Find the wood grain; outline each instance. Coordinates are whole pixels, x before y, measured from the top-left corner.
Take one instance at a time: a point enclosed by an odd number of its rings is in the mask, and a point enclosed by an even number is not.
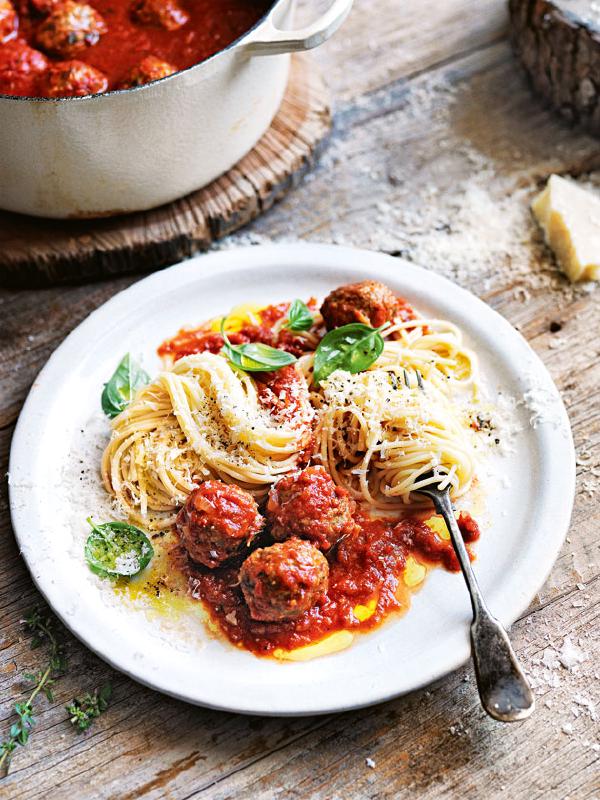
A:
[[[464,797],[468,800],[591,800],[598,797],[598,725],[574,698],[598,702],[599,517],[597,495],[600,460],[599,292],[595,287],[573,288],[557,270],[526,211],[528,202],[551,171],[597,180],[597,141],[568,127],[534,100],[506,41],[506,10],[503,0],[481,3],[447,0],[430,3],[425,20],[415,0],[357,0],[347,28],[317,56],[338,97],[332,144],[304,183],[229,244],[295,237],[347,243],[401,255],[448,276],[480,295],[522,332],[545,363],[564,395],[578,452],[578,489],[569,538],[543,588],[512,632],[518,653],[536,683],[537,712],[523,724],[505,727],[482,716],[469,666],[423,690],[371,709],[329,717],[286,720],[247,718],[194,708],[162,697],[115,673],[65,633],[71,665],[52,704],[40,700],[40,719],[29,746],[16,754],[10,776],[0,783],[0,798],[82,798],[88,800],[223,798],[345,800]],[[0,469],[5,473],[10,439],[19,408],[36,373],[59,342],[89,312],[133,280],[122,278],[91,285],[24,292],[0,291]],[[7,730],[13,702],[24,695],[19,675],[41,663],[39,652],[30,650],[17,622],[38,598],[12,538],[4,484],[0,496],[0,730]],[[86,734],[79,736],[69,728],[63,706],[74,696],[111,678],[116,688],[113,704]],[[568,635],[586,656],[574,669],[546,669],[539,659],[559,649]]]
[[[206,187],[175,202],[146,212],[103,219],[66,221],[44,220],[0,211],[0,286],[29,288],[34,285],[49,285],[154,270],[189,256],[244,225],[269,208],[300,181],[307,170],[313,165],[331,124],[329,95],[319,70],[308,56],[296,54],[292,60],[289,83],[282,104],[269,129],[251,151],[229,171]]]

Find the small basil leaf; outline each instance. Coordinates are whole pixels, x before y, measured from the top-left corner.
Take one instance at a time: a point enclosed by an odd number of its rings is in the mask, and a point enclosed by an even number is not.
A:
[[[91,570],[102,577],[132,576],[138,573],[147,566],[154,554],[153,548],[146,534],[141,530],[127,523],[114,521],[96,525],[89,517],[88,522],[92,528],[92,532],[87,539],[84,550],[87,563]]]
[[[261,343],[247,343],[233,346],[229,341],[224,329],[226,320],[224,318],[221,325],[221,333],[225,341],[221,352],[235,366],[247,372],[260,372],[277,370],[285,366],[295,363],[297,359],[292,354]]]
[[[284,327],[292,331],[304,331],[309,330],[312,326],[314,319],[313,315],[307,305],[301,299],[295,299],[290,307],[287,321]]]
[[[319,344],[315,353],[313,379],[317,386],[336,370],[340,369],[354,374],[368,369],[377,359],[381,354],[384,348],[384,340],[380,333],[381,328],[374,329],[361,323],[352,323],[332,330],[325,335]]]
[[[111,419],[117,416],[128,406],[138,389],[150,382],[150,377],[128,353],[123,358],[109,381],[105,384],[101,398],[102,411]]]

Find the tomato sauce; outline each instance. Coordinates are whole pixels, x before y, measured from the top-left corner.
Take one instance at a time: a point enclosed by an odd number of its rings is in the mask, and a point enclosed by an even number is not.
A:
[[[379,626],[391,614],[406,611],[409,604],[409,591],[403,577],[409,556],[425,567],[441,566],[450,571],[459,571],[459,564],[450,541],[442,538],[419,517],[401,519],[372,518],[360,509],[349,518],[355,522],[355,530],[342,537],[336,545],[324,551],[329,563],[329,580],[327,594],[300,617],[274,622],[253,620],[240,588],[239,572],[243,557],[239,557],[216,569],[210,569],[191,561],[182,545],[172,551],[178,573],[186,575],[192,597],[202,602],[214,625],[233,644],[261,656],[272,656],[277,649],[288,651],[317,642],[337,631],[361,632]],[[312,349],[326,331],[320,324],[311,329],[312,343],[281,327],[281,321],[287,316],[290,303],[269,306],[254,314],[258,324],[243,323],[238,331],[227,334],[231,343],[260,342],[289,351],[298,356]],[[204,352],[220,353],[224,338],[207,323],[195,329],[182,330],[158,348],[158,354],[175,361],[187,355]],[[293,397],[294,369],[286,368],[277,373],[255,373],[261,402],[283,414]],[[480,537],[479,527],[469,514],[461,513],[458,523],[470,557],[474,558],[469,546]],[[398,299],[398,318],[409,322],[417,316],[408,301]],[[267,547],[274,542],[267,530],[253,542],[253,547]],[[311,496],[303,500],[311,510],[320,505],[320,499]],[[301,519],[303,508],[297,504],[291,513]],[[329,498],[323,506],[325,516],[332,506]],[[357,607],[366,607],[370,613],[357,615]],[[309,443],[304,461],[310,461],[311,447]],[[317,302],[313,299],[306,304],[314,311]]]
[[[300,429],[309,429],[314,416],[308,402],[307,388],[303,376],[295,365],[290,365],[273,372],[258,372],[254,374],[259,404],[264,408],[280,423]]]
[[[226,47],[255,25],[266,13],[272,5],[272,0],[180,0],[180,5],[190,19],[175,31],[134,20],[131,12],[133,0],[89,0],[89,4],[100,14],[106,24],[107,30],[97,41],[69,57],[82,61],[101,71],[107,77],[109,89],[119,88],[131,71],[147,56],[155,56],[179,70],[187,68],[202,61]],[[39,9],[43,6],[38,0],[15,0],[14,5],[18,15],[18,35],[0,46],[0,93],[34,96],[48,96],[43,77],[31,69],[22,81],[14,78],[15,46],[22,49],[26,44],[35,49],[41,49],[36,42],[36,31],[44,19],[44,14],[35,8],[34,1]],[[50,63],[68,60],[46,52]]]
[[[231,643],[261,656],[270,656],[277,649],[290,650],[319,641],[329,634],[342,630],[353,632],[366,631],[378,626],[392,613],[405,611],[407,607],[406,594],[403,590],[403,573],[407,558],[411,555],[427,566],[442,566],[456,572],[459,568],[450,542],[439,537],[418,518],[401,520],[374,519],[359,511],[355,516],[358,528],[355,534],[344,538],[329,556],[329,587],[325,597],[298,619],[275,622],[260,622],[252,619],[240,589],[238,576],[241,559],[218,569],[209,569],[193,563],[181,547],[174,550],[176,565],[187,575],[192,596],[202,601],[212,621]],[[479,528],[471,516],[462,512],[458,521],[465,543],[473,543],[479,536]],[[361,621],[354,612],[357,605],[365,606],[375,600],[375,609],[371,616]],[[259,546],[265,546],[270,543],[264,534]]]
[[[286,317],[291,303],[286,302],[265,307],[255,314],[259,324],[244,323],[238,331],[226,334],[232,344],[255,342],[266,344],[289,352],[298,357],[312,349],[312,345],[304,338],[280,326],[277,331],[278,324]],[[208,351],[217,354],[225,342],[220,333],[213,331],[206,324],[194,329],[183,329],[174,337],[163,342],[156,351],[160,357],[168,357],[175,361],[185,356]],[[306,303],[313,313],[316,309],[316,300],[312,298]],[[319,334],[324,335],[324,328]]]

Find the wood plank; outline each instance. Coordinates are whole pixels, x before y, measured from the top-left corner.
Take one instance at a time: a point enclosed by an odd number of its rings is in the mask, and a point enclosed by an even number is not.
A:
[[[27,392],[36,375],[54,350],[71,330],[97,307],[119,291],[132,283],[135,278],[122,278],[108,283],[102,283],[86,286],[20,292],[0,288],[0,405],[0,429],[14,423]]]
[[[592,769],[599,756],[592,747],[596,727],[589,715],[570,716],[576,735],[566,735],[556,721],[556,702],[572,705],[573,698],[590,685],[600,649],[589,633],[600,617],[600,586],[595,581],[585,608],[573,608],[572,594],[535,615],[535,622],[523,621],[512,629],[517,650],[539,682],[537,715],[519,726],[502,725],[487,718],[477,703],[470,666],[425,690],[369,710],[339,715],[314,732],[205,790],[194,784],[189,774],[182,789],[177,788],[178,796],[189,798],[210,797],[215,800],[251,797],[262,800],[272,797],[274,786],[282,797],[355,798],[431,798],[460,796],[470,798],[511,796],[511,800],[545,798],[592,797],[597,787]],[[584,640],[586,659],[575,674],[561,667],[548,672],[561,688],[547,689],[545,669],[534,663],[548,650],[561,645],[566,635]],[[375,762],[374,770],[366,766],[367,757]]]
[[[377,0],[376,7],[371,0],[355,0],[353,8],[342,29],[325,45],[314,52],[339,100],[347,101],[397,81],[441,65],[457,57],[484,47],[507,35],[508,12],[502,0],[455,0],[429,4],[426,17],[423,13],[424,8],[422,0]],[[302,2],[300,12],[300,21],[307,21],[315,18],[315,2]],[[328,0],[319,0],[317,8],[327,7]]]

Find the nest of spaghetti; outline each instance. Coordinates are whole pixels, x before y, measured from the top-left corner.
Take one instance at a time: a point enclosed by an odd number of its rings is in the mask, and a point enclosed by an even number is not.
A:
[[[207,480],[221,480],[249,491],[260,504],[277,481],[312,462],[324,467],[337,485],[347,490],[358,503],[369,509],[401,512],[427,502],[417,491],[428,482],[422,477],[433,470],[433,480],[450,488],[453,499],[470,489],[476,466],[472,437],[472,400],[478,395],[476,355],[465,346],[460,328],[446,321],[418,317],[395,320],[382,334],[386,342],[379,357],[367,370],[358,373],[336,370],[317,386],[313,375],[316,345],[324,334],[323,318],[316,311],[312,330],[304,333],[298,362],[273,372],[245,372],[233,366],[221,352],[203,351],[169,361],[166,369],[144,389],[113,423],[113,432],[102,461],[103,482],[128,518],[154,531],[169,528],[189,493]],[[215,324],[211,321],[193,332],[197,343],[209,336],[214,350]],[[273,336],[283,329],[281,319],[276,320]]]

